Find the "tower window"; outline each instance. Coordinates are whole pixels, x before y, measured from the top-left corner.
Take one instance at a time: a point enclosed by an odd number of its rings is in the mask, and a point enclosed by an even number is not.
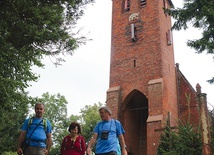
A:
[[[166,0],[163,0],[163,5],[164,9],[168,9],[167,3]]]
[[[133,42],[136,42],[136,28],[134,24],[132,22],[131,27],[131,38]]]
[[[129,11],[130,9],[130,0],[125,0],[124,3],[124,9],[125,11]]]
[[[142,8],[146,6],[146,0],[140,0],[141,9]]]
[[[166,33],[167,45],[169,45],[167,46],[172,45],[172,34],[171,30],[168,30]]]
[[[168,8],[166,0],[163,0],[163,8],[165,9],[169,9]],[[165,10],[164,11],[166,16],[167,16],[167,12],[166,14]]]

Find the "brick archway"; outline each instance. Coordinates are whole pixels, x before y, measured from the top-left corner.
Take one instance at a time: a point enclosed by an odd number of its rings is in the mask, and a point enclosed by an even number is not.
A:
[[[121,120],[124,125],[125,131],[126,131],[125,138],[127,146],[127,150],[129,154],[130,155],[146,155],[147,149],[147,144],[146,146],[147,138],[147,127],[146,123],[148,116],[148,100],[144,94],[137,90],[134,90],[130,93],[129,93],[122,104],[121,110],[122,110]]]

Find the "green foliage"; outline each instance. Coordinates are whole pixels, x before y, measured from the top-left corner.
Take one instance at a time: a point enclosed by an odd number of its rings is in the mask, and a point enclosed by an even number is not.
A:
[[[59,94],[55,95],[51,95],[48,93],[44,93],[41,98],[35,98],[30,100],[32,101],[28,104],[28,100],[26,95],[26,102],[22,102],[20,103],[14,104],[14,109],[8,109],[9,112],[7,113],[3,111],[2,118],[0,118],[1,123],[0,130],[1,141],[0,142],[0,154],[5,155],[13,155],[15,152],[7,152],[11,150],[16,150],[16,145],[18,137],[19,136],[21,127],[24,121],[27,117],[31,117],[34,113],[34,107],[36,102],[40,102],[44,103],[45,107],[45,113],[44,117],[48,118],[51,122],[53,127],[52,134],[53,141],[53,145],[49,154],[54,155],[60,154],[60,149],[62,141],[65,136],[69,134],[68,129],[70,123],[74,121],[80,123],[82,127],[82,134],[87,142],[91,136],[92,131],[95,126],[100,119],[98,110],[102,105],[101,103],[95,104],[91,106],[86,105],[81,111],[81,116],[73,115],[67,118],[67,102],[64,96]]]
[[[80,110],[81,115],[80,116],[76,115],[72,115],[69,117],[67,117],[67,104],[68,104],[64,96],[62,96],[59,94],[55,95],[51,95],[48,93],[44,93],[41,98],[38,98],[34,100],[34,102],[32,102],[30,111],[34,110],[34,106],[36,102],[40,101],[45,104],[45,113],[44,117],[48,118],[51,122],[53,127],[52,135],[53,139],[53,145],[49,154],[51,155],[55,155],[60,154],[60,150],[62,141],[65,136],[69,134],[68,129],[69,126],[71,122],[79,122],[82,128],[82,134],[86,141],[90,139],[88,138],[91,137],[93,129],[97,123],[100,119],[99,112],[98,113],[99,108],[103,105],[100,103],[92,105],[94,106],[88,105],[87,105],[82,109]]]
[[[92,134],[93,129],[97,123],[100,119],[98,111],[102,104],[100,103],[96,104],[92,105],[94,106],[87,105],[82,109],[81,110],[81,114],[80,116],[74,115],[72,115],[68,118],[64,118],[64,123],[63,125],[55,126],[55,128],[59,128],[62,130],[58,130],[58,133],[55,138],[54,145],[51,149],[50,155],[55,155],[59,154],[60,149],[62,141],[65,136],[69,134],[68,129],[69,126],[71,122],[79,122],[82,128],[82,135],[86,141],[87,142],[90,138]]]
[[[18,0],[14,1],[10,0],[6,0],[1,2],[0,6],[1,10],[0,18],[1,22],[0,27],[1,41],[4,53],[11,50],[22,50],[25,58],[30,52],[29,58],[31,58],[29,61],[33,58],[39,59],[43,54],[54,55],[64,52],[72,54],[72,50],[76,49],[79,45],[81,38],[74,38],[75,33],[71,31],[76,22],[84,13],[84,6],[94,1],[92,0],[62,0],[64,1],[56,0],[49,1],[39,0],[36,1],[32,0],[26,1],[22,0]],[[21,53],[17,51],[19,54]]]
[[[26,116],[28,109],[28,100],[26,94],[20,94],[19,99],[20,100],[16,102],[14,101],[13,105],[9,106],[11,105],[3,106],[1,103],[0,112],[1,110],[0,117],[0,138],[1,136],[0,145],[0,154],[1,154],[6,151],[16,150],[16,141],[19,135],[21,125],[26,117]]]
[[[17,155],[17,153],[15,152],[10,152],[12,151],[8,152],[3,152],[2,155]]]
[[[184,155],[188,154],[195,155],[202,155],[202,142],[201,135],[198,129],[196,128],[192,125],[188,123],[186,124],[181,123],[183,122],[179,122],[178,125],[178,129],[174,130],[173,130],[168,126],[166,126],[166,128],[161,136],[160,144],[158,150],[158,155]]]
[[[80,36],[74,29],[76,22],[83,14],[84,6],[94,1],[92,0],[75,0],[77,1],[69,0],[50,0],[52,1],[44,0],[3,0],[0,1],[0,71],[0,102],[1,104],[0,123],[9,121],[10,123],[12,120],[11,116],[6,116],[12,113],[17,113],[19,103],[23,109],[19,111],[27,110],[21,104],[27,105],[30,101],[26,94],[25,89],[29,86],[29,82],[38,80],[38,75],[32,72],[32,66],[44,67],[41,61],[44,56],[52,56],[56,59],[55,64],[57,65],[64,60],[59,56],[63,54],[73,54],[74,50],[87,40],[84,36]],[[5,127],[1,127],[0,131],[3,135]],[[0,141],[0,152],[4,150],[1,145]],[[13,119],[20,123],[20,120]],[[25,118],[25,115],[21,116]]]
[[[87,41],[86,37],[78,35],[78,30],[74,31],[77,20],[84,14],[84,7],[94,0],[62,0],[64,1],[58,0],[27,0],[0,0],[0,71],[0,101],[1,105],[0,110],[0,134],[1,138],[0,145],[0,155],[5,151],[15,150],[16,148],[14,141],[18,138],[19,132],[22,122],[26,117],[28,109],[28,105],[32,99],[28,97],[25,91],[31,81],[35,81],[38,79],[38,75],[32,72],[32,66],[43,67],[43,65],[41,61],[44,56],[52,56],[56,59],[55,64],[58,65],[64,60],[59,55],[66,54],[73,54],[74,50]],[[62,119],[65,115],[57,115],[51,120],[57,122],[54,127],[61,124],[64,125],[64,121],[58,122],[57,119]],[[56,112],[57,106],[53,104],[53,112]],[[53,113],[47,112],[48,115]],[[61,113],[66,109],[62,109]]]
[[[100,121],[99,110],[103,104],[99,102],[98,104],[94,104],[93,106],[89,105],[87,105],[82,109],[81,109],[80,113],[81,113],[80,117],[82,118],[81,122],[83,130],[82,134],[84,137],[87,143],[89,141],[92,135],[93,130],[96,124]]]
[[[213,33],[214,35],[214,1],[202,0],[197,1],[193,0],[184,0],[184,4],[183,8],[172,8],[166,11],[172,16],[172,17],[176,19],[176,21],[173,26],[172,28],[176,30],[184,29],[188,29],[188,24],[191,24],[193,27],[198,28],[203,30],[202,38],[198,39],[199,40],[190,41],[188,42],[188,46],[195,48],[199,54],[200,53],[207,49],[207,53],[213,54],[214,52],[214,43],[213,45],[214,38]]]
[[[64,122],[63,125],[56,126],[54,127],[60,129],[60,132],[58,129],[58,132],[55,138],[55,142],[53,147],[51,149],[50,155],[55,155],[60,154],[60,150],[62,141],[65,136],[69,134],[68,129],[69,126],[71,122],[78,122],[78,121],[80,118],[81,117],[76,115],[72,115],[68,118],[66,118],[68,117],[64,118]]]
[[[214,43],[213,45],[214,39],[214,1],[212,0],[183,0],[184,4],[183,8],[173,8],[165,10],[169,15],[170,15],[176,20],[172,28],[176,30],[187,29],[189,25],[202,30],[202,37],[198,39],[194,40],[189,40],[187,43],[188,46],[195,49],[197,53],[201,53],[205,51],[209,54],[214,54]],[[209,83],[214,83],[214,78],[210,79],[212,80],[208,80]]]
[[[45,107],[45,112],[44,117],[45,117],[50,120],[51,123],[53,128],[52,133],[53,144],[53,148],[57,148],[58,149],[60,146],[61,141],[62,137],[66,131],[67,126],[69,121],[68,122],[67,113],[67,105],[68,103],[64,96],[63,96],[59,94],[55,95],[50,95],[48,92],[43,94],[41,98],[37,98],[36,100],[41,102],[44,103]],[[31,110],[34,110],[34,106],[35,104],[34,102],[31,106]],[[56,151],[60,152],[59,151],[59,150]],[[51,151],[52,153],[52,150]]]

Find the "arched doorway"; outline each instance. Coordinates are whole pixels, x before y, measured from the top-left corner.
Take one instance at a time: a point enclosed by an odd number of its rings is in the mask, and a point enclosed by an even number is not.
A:
[[[120,118],[123,122],[126,133],[125,135],[125,139],[127,147],[127,152],[128,150],[129,155],[146,155],[147,153],[147,144],[146,146],[147,138],[147,126],[146,122],[148,117],[148,100],[144,94],[137,90],[133,90],[125,99],[123,103],[122,102],[121,113],[122,111]]]

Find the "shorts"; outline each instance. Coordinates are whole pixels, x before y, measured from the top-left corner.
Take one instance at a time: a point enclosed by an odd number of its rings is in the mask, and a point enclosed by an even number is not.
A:
[[[37,147],[31,146],[29,146],[25,149],[24,154],[25,155],[45,155],[45,152],[46,148]]]

